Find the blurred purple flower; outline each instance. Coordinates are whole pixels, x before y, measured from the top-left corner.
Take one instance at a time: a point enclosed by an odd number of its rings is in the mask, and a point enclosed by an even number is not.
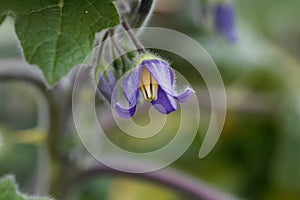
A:
[[[138,100],[139,94],[139,90],[141,91],[146,101],[150,102],[158,111],[164,114],[169,114],[177,109],[177,104],[175,99],[180,103],[186,102],[194,92],[191,88],[187,87],[182,93],[178,94],[175,89],[175,78],[174,73],[172,69],[169,64],[162,60],[153,58],[149,59],[143,59],[137,66],[137,67],[131,70],[128,75],[124,78],[123,83],[124,93],[126,98],[129,103],[129,107],[125,108],[120,105],[118,101],[116,104],[116,109],[119,115],[125,118],[129,118],[133,116],[136,110],[136,105]]]
[[[111,102],[111,98],[114,88],[116,85],[117,81],[114,74],[110,69],[109,71],[108,69],[107,74],[103,73],[102,74],[99,79],[99,81],[98,88],[102,95],[110,102]]]
[[[235,10],[233,4],[227,3],[218,3],[214,8],[214,13],[215,17],[214,20],[216,29],[227,38],[227,40],[231,42],[235,42],[237,39],[237,35],[235,27]]]

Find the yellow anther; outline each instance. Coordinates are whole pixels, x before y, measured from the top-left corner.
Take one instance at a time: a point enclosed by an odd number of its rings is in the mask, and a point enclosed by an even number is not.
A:
[[[146,101],[150,101],[150,102],[157,99],[158,85],[158,84],[154,78],[150,73],[144,66],[142,69],[142,72],[140,84],[140,90],[141,90]]]

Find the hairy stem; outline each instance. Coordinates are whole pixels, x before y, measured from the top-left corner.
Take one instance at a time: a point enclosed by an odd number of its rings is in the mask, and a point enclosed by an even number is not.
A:
[[[128,56],[125,56],[122,50],[122,49],[117,42],[114,37],[114,31],[112,28],[110,31],[110,36],[112,37],[110,37],[112,45],[112,48],[115,48],[118,54],[118,57],[119,55],[123,66],[122,72],[124,73],[128,70],[127,67],[127,63],[129,63],[130,62],[127,57]]]
[[[144,47],[143,46],[137,38],[131,29],[129,25],[125,19],[123,20],[122,21],[122,25],[128,34],[130,38],[136,47],[139,53],[141,54],[146,52]]]
[[[99,62],[101,59],[103,52],[103,48],[104,50],[105,43],[109,35],[109,30],[106,30],[102,38],[100,45],[96,45],[96,48],[99,48],[99,50],[95,52],[96,55],[92,57],[95,57],[95,61],[94,62],[95,66],[99,64]]]
[[[33,86],[38,89],[45,98],[46,102],[46,106],[50,105],[50,96],[48,87],[42,79],[35,75],[21,70],[11,70],[9,71],[1,72],[0,75],[0,82],[25,82],[32,85]],[[36,180],[31,189],[34,194],[43,195],[47,194],[48,184],[49,170],[48,166],[44,166],[47,165],[48,161],[48,153],[45,147],[41,146],[39,149],[38,154],[39,158],[37,162],[38,167],[36,177],[37,175]],[[42,111],[44,112],[40,113],[41,105],[38,106],[39,112],[39,118],[43,118],[42,124],[42,128],[48,128],[49,126],[49,117],[47,116],[42,116],[49,114],[50,110],[50,108],[46,114],[44,108]],[[36,100],[41,100],[40,98]]]
[[[72,175],[75,167],[72,163],[67,152],[62,151],[63,140],[64,136],[69,136],[66,134],[70,134],[69,130],[72,108],[72,91],[77,71],[78,70],[73,70],[64,81],[59,82],[51,91],[50,100],[50,128],[48,136],[48,147],[50,156],[51,166],[51,175],[50,194],[59,199],[61,199],[61,195],[66,183]]]
[[[0,73],[0,82],[8,82],[12,81],[17,82],[23,81],[33,85],[39,89],[45,96],[47,100],[49,108],[49,128],[47,138],[47,144],[48,152],[50,156],[51,169],[50,173],[51,173],[50,177],[58,177],[55,175],[53,176],[53,172],[57,173],[60,163],[60,154],[58,150],[58,145],[61,123],[60,124],[61,117],[59,116],[60,110],[58,106],[57,107],[57,102],[53,94],[53,91],[48,88],[44,81],[37,76],[20,70],[15,71],[11,71]],[[52,185],[50,189],[52,192]]]
[[[70,118],[72,94],[72,88],[76,72],[75,70],[70,74],[69,81],[65,81],[62,83],[58,83],[54,88],[50,89],[44,81],[44,80],[35,74],[22,70],[9,70],[0,73],[0,82],[25,82],[31,84],[35,87],[39,89],[46,98],[49,108],[49,116],[47,142],[47,152],[49,153],[50,165],[50,194],[58,198],[62,192],[63,186],[70,176],[68,172],[71,165],[67,155],[61,152],[61,140],[62,138],[68,130],[67,124],[68,124]]]

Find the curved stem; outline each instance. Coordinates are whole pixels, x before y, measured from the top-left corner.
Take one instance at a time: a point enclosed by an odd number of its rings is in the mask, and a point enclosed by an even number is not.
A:
[[[146,52],[144,47],[143,46],[137,38],[131,29],[129,25],[125,19],[122,20],[122,25],[128,34],[130,38],[136,47],[139,53],[141,54]]]
[[[109,30],[106,30],[99,44],[99,41],[96,41],[95,47],[95,51],[93,55],[91,63],[91,67],[97,67],[98,64],[101,59],[103,53],[103,49],[105,45],[105,43],[109,35]]]
[[[107,30],[104,34],[102,38],[98,53],[97,60],[96,59],[96,64],[99,64],[99,60],[101,59],[103,52],[103,48],[104,50],[105,43],[109,35],[110,31],[111,30]]]
[[[123,66],[122,72],[124,73],[128,70],[127,67],[127,63],[131,63],[130,62],[127,57],[128,56],[125,56],[123,52],[121,47],[119,46],[114,37],[114,31],[112,28],[110,31],[110,36],[112,37],[110,37],[112,45],[112,50],[114,46],[114,48],[115,48],[118,54],[118,57],[119,55]]]
[[[51,167],[50,165],[51,171],[51,179],[50,190],[52,195],[57,196],[61,193],[62,187],[66,181],[67,173],[66,172],[69,165],[68,160],[65,155],[62,154],[60,147],[61,138],[65,130],[69,117],[71,101],[72,83],[67,87],[62,87],[58,84],[56,87],[51,89],[47,87],[46,83],[34,73],[29,73],[22,70],[13,70],[6,72],[0,72],[0,82],[23,81],[33,85],[39,89],[46,97],[49,108],[49,126],[47,138],[47,145]],[[74,80],[72,78],[71,82]]]
[[[9,72],[5,72],[0,74],[0,82],[19,81],[24,81],[29,83],[35,86],[36,87],[47,97],[49,96],[48,90],[49,92],[49,90],[47,86],[44,81],[36,76],[33,75],[28,73],[13,71]]]
[[[130,173],[118,171],[114,169],[102,165],[100,166],[94,167],[83,172],[78,174],[74,179],[72,179],[68,185],[68,187],[65,191],[64,198],[66,198],[72,189],[72,183],[75,187],[74,183],[81,183],[85,180],[90,178],[94,178],[97,176],[103,176],[108,175],[117,176],[115,175],[121,176],[125,176],[133,178],[140,179],[156,183],[175,190],[189,197],[194,199],[213,200],[232,200],[236,199],[236,198],[219,192],[199,181],[194,179],[189,176],[185,175],[174,170],[166,169],[149,173]]]
[[[45,96],[46,104],[47,106],[50,105],[50,99],[51,99],[48,87],[47,86],[44,81],[37,76],[34,75],[27,72],[21,71],[9,71],[7,72],[1,72],[0,75],[0,82],[26,82],[34,86]],[[48,179],[49,173],[47,164],[48,162],[48,153],[46,149],[42,146],[40,148],[39,146],[37,166],[36,180],[34,184],[33,183],[32,191],[36,194],[43,195],[47,192],[48,186]],[[40,113],[42,108],[38,101],[39,118],[45,118],[42,125],[43,128],[49,129],[49,119],[48,114],[49,116],[50,109],[47,109],[46,116],[47,114],[47,117],[43,116],[41,116],[45,114],[45,112],[44,108],[42,113]]]
[[[53,128],[56,129],[58,126],[53,127],[52,123],[57,120],[57,116],[54,114],[57,109],[55,107],[54,99],[52,95],[52,94],[43,80],[32,74],[26,73],[23,72],[25,71],[11,71],[7,72],[4,72],[0,74],[0,82],[17,81],[24,81],[31,84],[36,87],[45,95],[48,102],[49,109],[50,113],[49,124],[49,130],[48,138],[51,138],[48,140],[49,146],[50,154],[56,156],[57,152],[56,154],[55,148],[51,148],[55,146],[56,145],[52,144],[56,139],[55,134],[56,130],[52,130]]]
[[[58,145],[57,145],[59,130],[59,119],[60,121],[59,114],[58,116],[59,111],[57,107],[57,104],[53,95],[53,91],[49,89],[44,81],[34,74],[29,73],[25,72],[22,70],[17,70],[15,71],[2,72],[0,75],[0,82],[18,82],[23,81],[28,83],[31,84],[36,87],[45,95],[49,108],[49,119],[47,140],[47,144],[48,152],[46,152],[50,154],[51,163],[57,163],[60,158],[58,150]],[[46,173],[47,174],[48,173],[44,171],[44,173]],[[53,173],[53,171],[49,173]]]

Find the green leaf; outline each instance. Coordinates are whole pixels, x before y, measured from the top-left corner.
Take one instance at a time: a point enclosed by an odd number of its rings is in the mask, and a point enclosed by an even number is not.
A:
[[[3,14],[4,15],[0,15],[0,25],[2,23],[6,16]]]
[[[26,195],[20,193],[18,190],[14,179],[13,176],[8,175],[1,179],[0,180],[0,200],[53,200],[53,199],[45,197],[30,197]]]
[[[11,14],[15,19],[15,29],[24,53],[26,59],[28,63],[38,65],[43,72],[49,84],[53,84],[65,75],[76,65],[82,63],[85,58],[93,48],[94,44],[95,34],[106,28],[114,26],[119,23],[119,16],[111,0],[30,0],[0,0],[0,24],[4,17]]]

